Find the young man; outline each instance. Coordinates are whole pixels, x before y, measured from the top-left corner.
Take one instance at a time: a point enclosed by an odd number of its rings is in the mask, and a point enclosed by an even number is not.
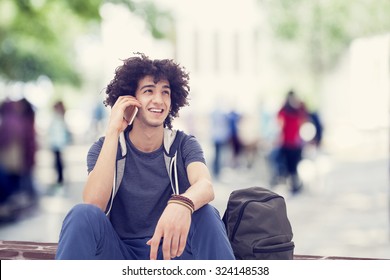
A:
[[[90,149],[87,160],[89,174],[85,187],[83,196],[84,204],[76,205],[65,218],[61,232],[56,258],[63,259],[235,259],[222,222],[216,209],[207,204],[215,198],[208,169],[200,146],[195,138],[178,131],[174,142],[177,148],[177,154],[172,175],[166,167],[165,159],[167,152],[164,148],[164,140],[172,131],[172,120],[178,116],[179,109],[188,104],[189,76],[179,65],[170,60],[152,60],[142,54],[126,60],[116,71],[115,76],[106,89],[107,96],[105,104],[111,106],[111,114],[104,138],[99,139]],[[120,152],[126,149],[124,170],[118,172],[117,161],[124,157]],[[124,175],[117,189],[113,192],[113,183],[121,173]],[[121,147],[120,134],[124,135],[125,147]],[[134,112],[136,113],[133,122],[129,126]],[[174,184],[171,177],[175,177]]]

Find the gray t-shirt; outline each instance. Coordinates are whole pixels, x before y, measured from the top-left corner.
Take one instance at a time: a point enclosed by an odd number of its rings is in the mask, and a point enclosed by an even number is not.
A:
[[[124,175],[122,182],[114,201],[110,215],[111,222],[121,238],[127,239],[151,237],[153,235],[157,222],[166,206],[168,200],[172,193],[169,177],[166,168],[164,160],[164,149],[162,145],[158,150],[149,153],[145,153],[137,149],[131,142],[127,135],[126,142],[128,152],[126,158],[126,163]],[[203,152],[195,137],[184,134],[180,152],[183,161],[178,160],[178,164],[182,164],[185,169],[191,162],[201,162],[205,163]],[[88,172],[90,172],[94,167],[103,144],[104,138],[101,138],[93,144],[88,153],[87,160]],[[179,178],[179,181],[187,181],[187,178]]]

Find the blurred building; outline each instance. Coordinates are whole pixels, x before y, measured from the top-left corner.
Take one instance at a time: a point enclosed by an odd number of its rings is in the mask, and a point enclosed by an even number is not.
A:
[[[191,72],[192,90],[197,109],[209,111],[213,103],[211,102],[214,96],[228,100],[231,106],[246,108],[254,105],[255,98],[261,89],[262,83],[262,60],[264,45],[262,40],[261,19],[261,12],[256,5],[257,1],[242,1],[238,7],[237,2],[220,0],[212,1],[200,0],[202,1],[187,1],[189,5],[177,5],[177,20],[175,50],[175,59],[182,64]]]
[[[321,104],[323,116],[329,128],[326,132],[327,136],[327,146],[336,154],[355,159],[365,159],[388,158],[390,98],[390,34],[386,34],[367,38],[361,38],[354,40],[339,63],[337,68],[325,77],[322,85]]]
[[[262,28],[262,14],[256,0],[241,1],[239,5],[236,1],[225,1],[221,0],[209,1],[204,0],[196,1],[186,1],[185,5],[177,4],[180,2],[173,0],[163,0],[166,7],[171,9],[176,21],[175,39],[173,53],[174,58],[190,72],[190,80],[191,92],[190,109],[183,108],[180,121],[178,120],[177,125],[185,125],[187,129],[206,141],[210,130],[208,118],[211,112],[217,104],[225,109],[244,112],[258,121],[260,103],[265,77],[265,61],[267,45]]]

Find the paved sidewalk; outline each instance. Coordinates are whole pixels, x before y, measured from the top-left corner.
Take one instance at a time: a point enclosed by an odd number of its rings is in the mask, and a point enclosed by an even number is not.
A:
[[[290,195],[286,185],[278,185],[274,190],[286,198],[288,214],[294,231],[295,254],[371,258],[390,258],[389,199],[388,172],[388,159],[373,161],[366,161],[350,163],[344,162],[331,162],[331,167],[323,171],[316,166],[318,162],[311,162],[312,173],[303,192],[294,196]],[[62,189],[49,189],[48,184],[53,176],[50,164],[49,151],[41,151],[39,157],[44,164],[38,167],[37,178],[42,184],[39,190],[42,194],[38,208],[30,213],[24,218],[12,224],[0,224],[0,240],[9,240],[47,242],[57,242],[62,221],[69,209],[75,204],[81,202],[81,194],[86,175],[86,171],[84,162],[87,146],[73,146],[68,148],[67,155],[67,171],[68,185]],[[222,215],[230,192],[235,189],[253,186],[266,186],[262,173],[263,165],[259,161],[252,170],[244,169],[235,169],[224,168],[221,181],[214,182],[216,198],[213,204]],[[310,168],[308,162],[306,167]]]

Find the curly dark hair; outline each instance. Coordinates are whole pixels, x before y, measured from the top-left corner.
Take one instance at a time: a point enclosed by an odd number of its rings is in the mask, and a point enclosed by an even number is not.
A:
[[[149,75],[153,77],[155,83],[163,79],[168,80],[171,90],[171,110],[164,122],[164,127],[172,128],[172,120],[179,115],[178,114],[181,107],[189,105],[188,98],[190,88],[189,85],[189,75],[184,68],[170,59],[157,60],[153,60],[141,53],[137,53],[138,56],[133,57],[123,60],[124,63],[115,70],[115,77],[108,85],[106,89],[107,96],[104,102],[105,105],[112,107],[120,96],[127,95],[135,96],[136,89],[137,89],[139,80]]]

